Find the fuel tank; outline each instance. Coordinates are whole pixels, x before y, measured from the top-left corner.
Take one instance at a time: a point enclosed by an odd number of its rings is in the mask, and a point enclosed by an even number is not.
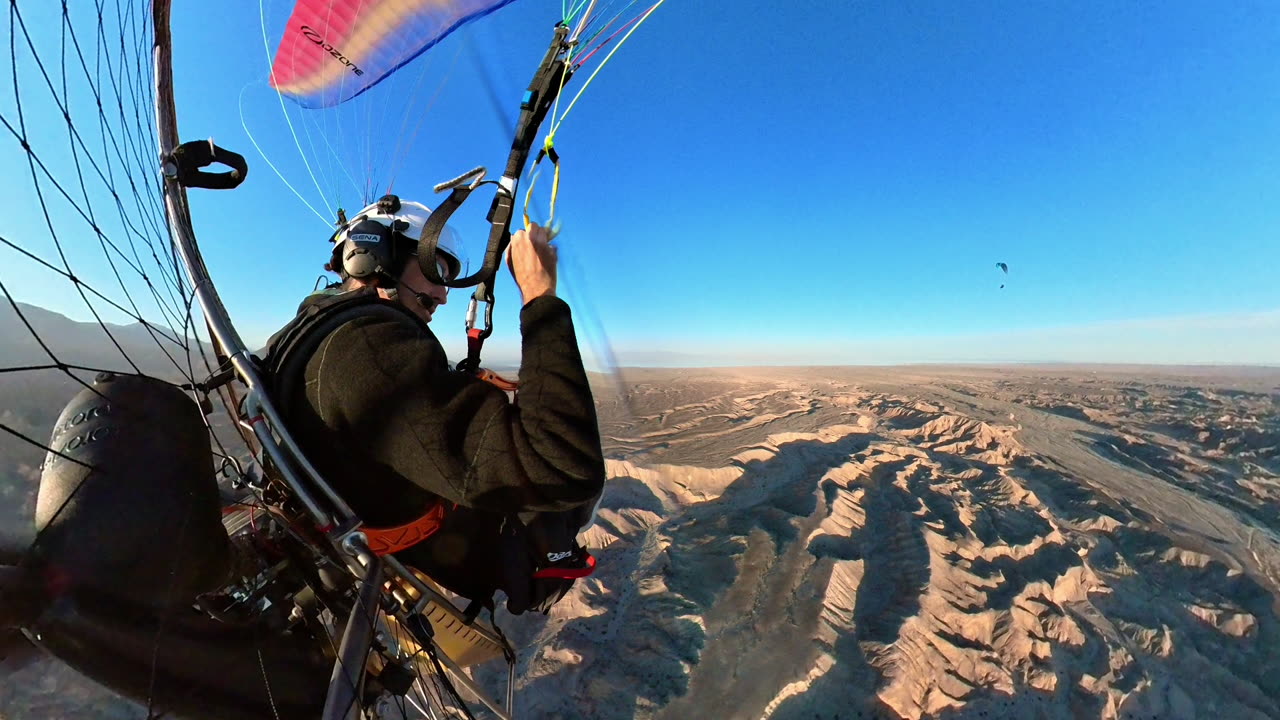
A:
[[[208,432],[199,406],[181,389],[155,378],[103,373],[69,402],[56,423],[42,470],[35,519],[37,534],[34,557],[54,586],[99,594],[140,607],[163,608],[190,605],[197,594],[221,587],[229,574],[230,544],[221,521],[221,509]]]

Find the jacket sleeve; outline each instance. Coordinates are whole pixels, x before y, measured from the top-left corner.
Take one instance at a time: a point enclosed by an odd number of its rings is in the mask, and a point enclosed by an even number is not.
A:
[[[545,297],[533,300],[521,309],[522,357],[519,392],[513,404],[502,390],[466,374],[450,370],[440,343],[428,330],[405,322],[368,318],[345,324],[322,342],[308,365],[306,394],[323,421],[343,438],[351,438],[353,452],[448,500],[475,509],[501,512],[566,510],[593,501],[602,489],[605,472],[596,412],[578,347],[568,306],[561,298]]]

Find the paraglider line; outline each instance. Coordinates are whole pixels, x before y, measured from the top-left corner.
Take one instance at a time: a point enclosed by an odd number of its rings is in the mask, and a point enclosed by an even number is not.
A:
[[[587,24],[591,21],[596,2],[596,0],[589,0],[590,3],[577,26],[567,40],[570,45],[574,44]],[[581,0],[570,12],[567,18],[565,18],[566,22],[571,21],[588,1],[588,0]]]
[[[636,4],[637,0],[628,0],[606,21],[602,23],[595,22],[600,15],[598,13],[596,18],[592,18],[589,24],[593,26],[592,31],[588,37],[575,43],[578,47],[577,51],[574,55],[575,63],[577,63],[576,58],[582,54],[590,44],[610,27],[632,6]]]
[[[276,91],[276,96],[287,125],[300,157],[322,200],[324,199],[325,194],[314,174],[303,150],[284,103],[283,95]],[[265,14],[264,3],[260,0],[259,4],[261,33],[264,47],[268,63],[270,63],[270,50],[265,29]],[[242,89],[240,99],[240,113],[242,124],[247,134],[249,132],[244,118],[243,105],[243,101],[244,89]],[[270,86],[274,88],[274,70],[269,68]],[[279,174],[274,165],[267,160],[268,164]],[[321,218],[328,226],[328,220],[321,214]],[[265,161],[267,159],[259,147],[259,153],[263,155]],[[253,141],[256,149],[258,147],[257,141]],[[301,195],[294,190],[295,194]],[[293,190],[292,185],[289,189]],[[251,141],[254,139],[250,136]],[[315,212],[314,208],[311,209]]]
[[[307,121],[306,116],[302,115],[300,124],[315,162],[317,171],[325,182],[325,188],[331,189],[332,196],[321,196],[333,206],[338,205],[338,179],[333,170],[333,161],[327,157],[323,158],[328,161],[327,166],[321,164],[322,154],[318,152],[313,135],[320,135],[323,141],[323,134],[318,130],[313,132],[312,123]]]
[[[290,191],[309,209],[317,216],[327,228],[330,224],[330,220],[314,208],[306,199],[283,175],[275,165],[267,156],[249,129],[244,114],[243,105],[244,93],[248,86],[247,84],[242,90],[240,95],[239,110],[242,127],[253,145],[263,159]]]
[[[391,188],[398,177],[399,172],[403,167],[404,161],[414,146],[427,116],[435,104],[448,81],[453,75],[459,57],[461,53],[461,44],[451,62],[448,71],[425,108],[421,113],[412,133],[400,152],[387,190],[391,193]]]
[[[409,93],[410,102],[405,102],[401,117],[400,127],[396,137],[396,143],[393,151],[391,171],[387,187],[387,193],[391,193],[400,167],[401,147],[404,141],[404,136],[410,115],[410,109],[413,99],[417,97],[428,70],[431,66],[434,55],[428,55],[425,61],[421,63],[418,76],[414,83],[413,90]],[[381,117],[389,116],[390,102],[390,92],[384,105]],[[423,111],[424,116],[430,108],[429,104],[427,109]]]
[[[615,38],[624,30],[639,20],[642,16],[637,16],[621,26],[611,35],[607,38],[603,40],[591,50],[583,57],[574,60],[577,65],[582,65],[589,61],[596,53]]]
[[[560,126],[576,104],[576,103],[598,74],[627,40],[648,18],[657,9],[667,0],[659,0],[656,4],[649,8],[634,25],[612,49],[592,73],[566,109],[564,113],[555,124],[548,135],[554,137]]]

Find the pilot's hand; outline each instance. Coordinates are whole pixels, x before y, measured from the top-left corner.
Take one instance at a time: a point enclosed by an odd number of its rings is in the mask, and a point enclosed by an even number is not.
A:
[[[522,294],[522,304],[526,304],[536,298],[546,295],[554,296],[556,291],[556,280],[557,250],[551,243],[551,234],[548,229],[532,222],[529,227],[518,231],[512,236],[507,255],[508,267]]]

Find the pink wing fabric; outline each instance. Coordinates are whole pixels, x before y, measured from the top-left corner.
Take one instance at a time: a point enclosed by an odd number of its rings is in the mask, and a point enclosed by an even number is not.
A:
[[[271,85],[304,107],[315,108],[337,105],[369,89],[434,45],[460,26],[509,4],[515,0],[298,0],[287,25],[273,62]]]

